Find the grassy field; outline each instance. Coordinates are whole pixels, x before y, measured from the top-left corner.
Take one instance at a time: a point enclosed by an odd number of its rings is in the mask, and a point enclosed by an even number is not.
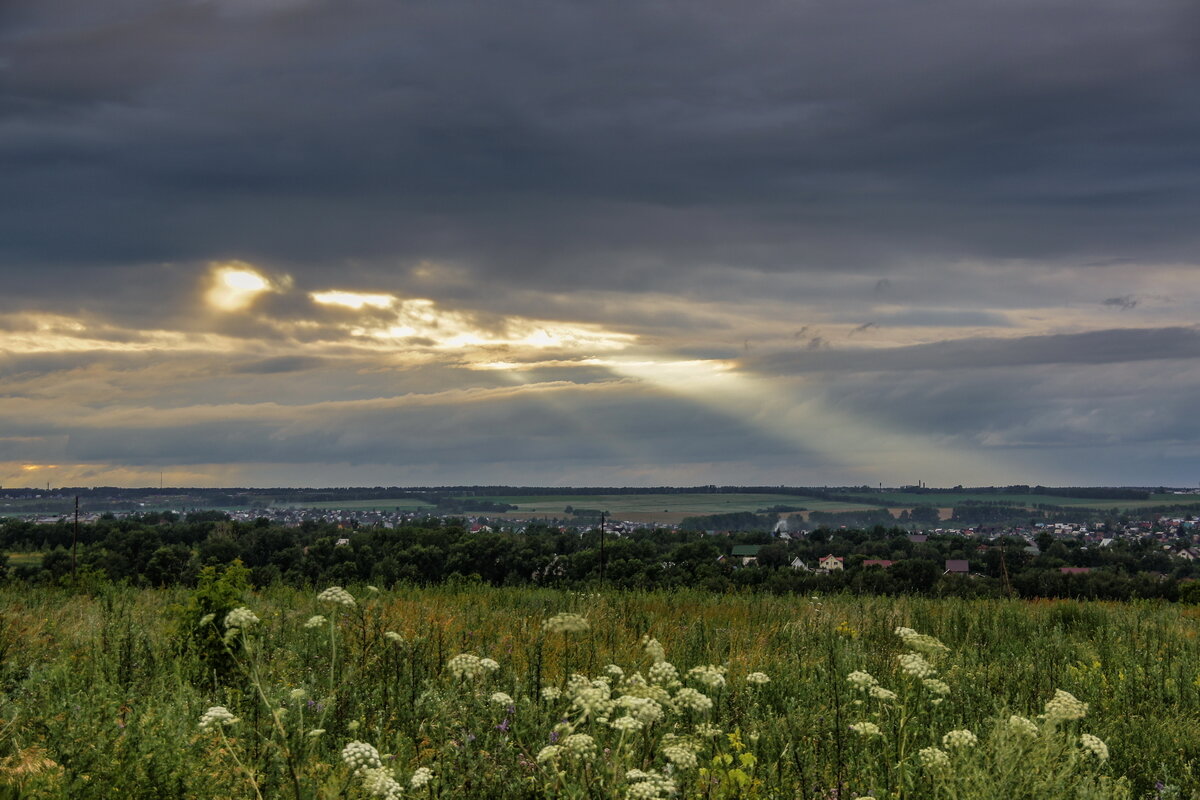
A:
[[[898,507],[911,507],[917,505],[932,505],[938,507],[949,507],[966,502],[992,502],[1001,501],[1031,507],[1042,504],[1070,507],[1082,507],[1100,509],[1135,509],[1174,505],[1190,505],[1200,510],[1200,496],[1189,495],[1153,494],[1146,500],[1107,500],[1035,494],[997,494],[962,492],[953,492],[932,494],[897,492],[881,492],[883,493],[847,494],[868,501],[875,501]]]
[[[690,493],[682,494],[557,495],[545,496],[479,496],[470,499],[502,502],[518,506],[518,511],[496,516],[525,519],[531,516],[565,518],[565,507],[608,511],[614,519],[640,522],[677,523],[686,517],[738,512],[752,512],[778,505],[831,511],[861,510],[876,507],[872,505],[827,501],[814,498],[783,494]]]
[[[391,512],[398,510],[406,512],[417,512],[431,510],[435,507],[426,501],[409,497],[364,500],[324,501],[292,503],[275,503],[275,507],[324,509],[331,510],[359,510]]]
[[[405,784],[405,794],[435,798],[827,798],[1200,797],[1200,622],[1195,609],[1169,605],[734,595],[580,593],[457,587],[374,593],[356,587],[354,607],[319,601],[314,593],[281,588],[240,598],[253,614],[228,640],[233,661],[201,660],[180,641],[214,642],[190,622],[174,635],[169,607],[187,603],[185,592],[108,588],[83,596],[46,588],[0,588],[0,782],[32,798],[386,798],[390,780]],[[945,644],[897,636],[897,625],[935,636]],[[559,612],[581,614],[588,630],[570,632],[579,624]],[[1088,705],[1055,700],[1059,689]]]

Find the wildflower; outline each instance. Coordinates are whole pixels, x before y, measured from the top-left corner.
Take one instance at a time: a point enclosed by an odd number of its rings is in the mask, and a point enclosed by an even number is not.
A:
[[[633,716],[622,716],[609,723],[610,727],[623,733],[630,733],[638,731],[643,727],[643,723]]]
[[[849,729],[865,737],[878,736],[882,736],[882,731],[877,724],[867,721],[862,721],[849,725]]]
[[[1091,734],[1082,734],[1080,737],[1080,743],[1083,748],[1096,756],[1099,760],[1103,761],[1109,759],[1109,751],[1107,745],[1099,738]]]
[[[197,624],[198,627],[204,627],[210,624],[214,621],[216,615],[213,613],[208,613],[200,618]]]
[[[610,664],[605,667],[605,672],[614,679],[621,679],[624,675],[624,670],[619,666],[615,664]]]
[[[709,723],[700,723],[694,727],[695,734],[702,738],[714,738],[722,735],[722,730],[718,727]]]
[[[657,800],[657,798],[673,796],[676,792],[676,786],[671,779],[657,772],[648,772],[638,769],[633,769],[626,772],[625,778],[631,783],[626,791],[626,800]]]
[[[325,729],[316,728],[309,731],[306,735],[309,738],[317,738],[325,733]]]
[[[869,692],[870,696],[881,701],[891,701],[897,699],[897,693],[877,685],[870,687]]]
[[[716,689],[725,686],[725,679],[724,675],[726,671],[726,667],[711,665],[697,666],[688,671],[688,675],[704,685],[710,689]]]
[[[752,672],[747,674],[745,679],[748,684],[760,686],[770,682],[771,679],[764,672]]]
[[[297,688],[292,690],[289,694],[289,698],[294,701],[302,700],[306,698],[307,692],[302,688]]]
[[[381,767],[363,770],[361,773],[364,789],[369,795],[387,800],[399,800],[402,794],[403,788],[395,779],[388,768]]]
[[[705,712],[711,710],[713,703],[712,699],[696,690],[689,687],[678,689],[672,701],[677,710],[688,709],[698,712]]]
[[[208,731],[219,725],[231,725],[236,723],[240,720],[232,714],[225,706],[215,706],[207,709],[201,717],[198,726],[201,731]]]
[[[580,687],[574,692],[573,701],[573,707],[577,708],[586,715],[598,714],[603,715],[609,711],[611,704],[611,690],[606,686],[597,687],[589,685]]]
[[[690,748],[686,746],[676,744],[667,746],[662,749],[662,753],[673,766],[678,769],[692,769],[697,766],[698,760],[695,752]]]
[[[1085,717],[1088,709],[1088,704],[1080,701],[1068,692],[1059,689],[1045,707],[1045,716],[1050,723],[1081,719]]]
[[[1010,730],[1018,734],[1031,738],[1037,736],[1039,732],[1038,726],[1030,720],[1024,717],[1017,715],[1010,715],[1008,722],[1008,726]]]
[[[500,666],[498,662],[490,658],[483,658],[479,660],[480,668],[488,672],[494,672],[499,670]]]
[[[234,609],[227,614],[224,621],[226,629],[235,628],[242,629],[249,628],[260,621],[258,617],[248,608],[243,606]]]
[[[645,651],[652,659],[656,663],[665,661],[665,650],[658,640],[647,635],[644,635],[642,641]]]
[[[541,694],[542,699],[546,701],[552,701],[557,700],[562,697],[562,692],[558,687],[550,686],[542,687]]]
[[[931,678],[925,678],[922,682],[926,689],[935,694],[944,696],[950,694],[950,687],[944,682],[940,680]]]
[[[550,633],[564,633],[583,632],[589,629],[590,625],[586,618],[578,614],[565,612],[552,616],[543,622],[542,631]]]
[[[365,587],[370,594],[380,594],[380,589],[373,585],[368,585]]]
[[[424,787],[433,779],[434,775],[431,769],[427,767],[418,767],[411,777],[409,782],[410,788],[415,790]]]
[[[541,763],[556,760],[563,748],[558,745],[549,745],[542,748],[536,757],[536,762]]]
[[[932,636],[918,633],[914,629],[898,626],[895,630],[896,635],[900,637],[904,644],[911,649],[931,655],[936,655],[940,653],[949,652],[949,648],[936,638]]]
[[[918,755],[922,765],[931,770],[944,769],[948,769],[951,764],[948,754],[944,751],[935,747],[928,747],[920,750]]]
[[[943,736],[942,741],[944,747],[951,749],[959,749],[964,748],[973,747],[979,742],[976,736],[972,731],[965,729],[951,730]]]
[[[401,644],[405,641],[402,635],[394,631],[386,631],[383,637],[397,644]]]
[[[317,599],[318,601],[342,606],[348,608],[354,608],[356,604],[355,600],[351,594],[340,586],[331,586],[319,593]]]
[[[307,620],[304,624],[305,629],[313,629],[321,627],[327,623],[327,619],[322,615],[314,615]]]
[[[359,741],[351,741],[342,749],[342,759],[355,775],[360,775],[371,769],[380,768],[382,764],[379,753],[375,747],[367,743]]]
[[[674,665],[666,661],[658,661],[648,669],[648,678],[652,683],[659,684],[670,684],[678,681],[678,672]]]
[[[490,702],[502,706],[509,706],[513,705],[513,700],[511,696],[502,692],[494,692],[490,698]]]
[[[644,723],[651,724],[662,719],[663,715],[663,709],[661,704],[652,698],[629,695],[622,695],[617,701],[617,705],[628,710],[631,716]]]
[[[569,735],[563,739],[562,748],[571,754],[579,758],[588,758],[596,755],[597,747],[595,741],[590,735],[578,733]]]
[[[921,679],[930,677],[937,672],[930,663],[920,655],[915,653],[905,653],[898,656],[897,657],[901,670],[910,676]]]
[[[486,668],[481,664],[481,660],[475,655],[463,653],[455,656],[448,661],[447,666],[456,679],[474,679],[482,676],[486,672]]]
[[[876,679],[867,672],[857,670],[847,675],[847,680],[857,689],[865,691],[878,683]]]

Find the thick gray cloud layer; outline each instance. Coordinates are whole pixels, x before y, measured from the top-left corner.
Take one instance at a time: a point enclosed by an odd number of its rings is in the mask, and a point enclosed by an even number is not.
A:
[[[882,0],[760,2],[734,9],[726,2],[523,0],[501,3],[413,0],[7,0],[0,8],[0,338],[0,461],[139,469],[162,464],[208,464],[213,470],[269,462],[273,481],[313,481],[323,462],[399,470],[424,459],[455,483],[523,464],[509,482],[670,477],[720,481],[869,480],[925,443],[972,455],[975,480],[1193,483],[1200,456],[1183,397],[1197,390],[1200,240],[1200,7],[1188,0],[896,4]],[[783,410],[712,400],[744,389],[685,377],[657,383],[632,361],[719,363],[805,416],[798,426],[831,427],[811,401],[860,415],[845,425],[881,422],[898,438],[873,466],[865,443],[809,443],[774,426]],[[631,337],[624,364],[582,344],[550,357],[511,344],[458,353],[435,335],[448,321],[489,336],[516,319],[591,325]],[[441,321],[389,349],[362,350],[363,331],[379,331],[394,309],[324,307],[308,294],[330,288],[431,299]],[[275,283],[250,309],[222,315],[202,305],[208,262],[242,259]],[[1157,417],[1116,437],[1101,429],[1149,410]],[[498,374],[477,368],[485,360],[545,362]],[[507,388],[512,395],[466,401],[451,392]],[[414,396],[443,397],[440,415],[411,403]],[[97,392],[84,414],[68,386]],[[1003,466],[989,467],[991,453],[1023,450]],[[128,412],[128,421],[91,414],[96,408]]]

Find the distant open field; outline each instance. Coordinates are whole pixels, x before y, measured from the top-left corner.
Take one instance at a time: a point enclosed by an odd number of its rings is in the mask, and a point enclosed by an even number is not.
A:
[[[867,502],[875,501],[897,507],[911,507],[917,505],[931,505],[937,507],[950,507],[967,501],[986,502],[1002,501],[1032,508],[1038,504],[1070,507],[1082,507],[1100,509],[1134,509],[1174,505],[1189,505],[1200,509],[1200,495],[1152,494],[1148,500],[1130,500],[1124,499],[1108,500],[1036,494],[1002,494],[964,492],[959,493],[942,493],[930,494],[899,492],[867,493],[846,493]]]
[[[614,519],[652,523],[676,523],[687,517],[725,513],[752,512],[779,505],[826,511],[870,510],[876,505],[826,501],[814,498],[783,494],[690,493],[683,494],[556,495],[544,496],[475,496],[470,499],[507,503],[518,507],[517,511],[501,515],[509,518],[548,517],[564,517],[566,507],[607,511]]]
[[[391,512],[398,510],[416,512],[431,509],[435,507],[428,502],[410,497],[376,499],[329,501],[276,503],[275,507],[296,508],[362,510],[375,510]]]

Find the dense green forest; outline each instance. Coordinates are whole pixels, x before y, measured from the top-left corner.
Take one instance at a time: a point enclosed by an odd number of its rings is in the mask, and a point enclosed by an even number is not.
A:
[[[1191,579],[1199,573],[1192,563],[1170,556],[1159,541],[1117,540],[1109,548],[1039,533],[1037,549],[1015,536],[988,540],[940,534],[915,542],[900,528],[818,530],[797,539],[775,539],[765,533],[713,536],[695,532],[647,529],[620,536],[595,530],[580,533],[534,524],[521,531],[470,532],[460,523],[430,518],[395,528],[343,529],[331,524],[308,522],[296,528],[277,527],[265,519],[241,523],[212,510],[178,518],[170,513],[103,519],[80,526],[74,555],[70,523],[42,525],[11,519],[0,522],[0,551],[4,551],[3,573],[8,580],[41,583],[81,580],[110,580],[138,586],[193,585],[201,568],[243,562],[258,587],[280,582],[298,586],[367,582],[386,587],[401,583],[425,585],[461,581],[510,586],[533,585],[566,588],[603,584],[615,588],[699,587],[714,592],[745,589],[781,593],[839,592],[957,596],[1073,597],[1111,599],[1193,597],[1200,589]],[[815,571],[818,559],[829,554],[842,557],[845,569],[825,575]],[[943,574],[948,559],[968,560],[970,575]],[[743,563],[745,551],[732,555],[738,545],[758,546],[753,563]],[[890,566],[862,566],[864,560],[890,560]],[[1062,567],[1087,567],[1087,573],[1064,574]]]

